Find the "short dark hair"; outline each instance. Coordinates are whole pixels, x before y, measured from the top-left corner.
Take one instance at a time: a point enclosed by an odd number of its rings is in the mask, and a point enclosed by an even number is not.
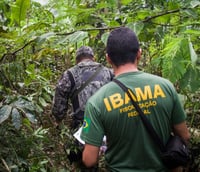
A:
[[[126,27],[119,27],[121,28],[114,29],[109,35],[107,42],[107,47],[106,49],[107,53],[111,60],[117,67],[124,64],[129,63],[134,63],[139,49],[139,42],[135,33],[130,29]]]

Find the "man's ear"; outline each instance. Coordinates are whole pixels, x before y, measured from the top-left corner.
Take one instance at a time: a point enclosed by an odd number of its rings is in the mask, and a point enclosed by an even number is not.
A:
[[[137,53],[137,61],[139,61],[141,57],[142,53],[142,49],[140,48]]]
[[[110,58],[106,52],[106,59],[108,63],[112,65],[112,62]]]

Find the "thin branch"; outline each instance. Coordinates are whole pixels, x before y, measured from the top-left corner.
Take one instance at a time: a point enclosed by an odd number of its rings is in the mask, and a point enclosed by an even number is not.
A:
[[[5,167],[8,172],[12,172],[11,171],[8,166],[6,162],[2,157],[1,160]]]
[[[188,8],[184,8],[182,9],[178,9],[164,12],[153,16],[149,16],[145,18],[142,22],[149,22],[151,20],[165,15],[170,14],[176,13],[182,11],[180,10],[184,10]]]
[[[79,30],[77,30],[67,33],[58,33],[56,34],[57,36],[70,35],[76,32],[81,31],[88,31],[103,30],[111,30],[119,27],[119,26],[117,27],[112,27],[98,28],[91,28]],[[11,53],[7,53],[3,55],[0,59],[0,64],[4,59],[5,57],[9,55],[13,56],[17,53],[22,50],[33,42],[35,41],[33,40],[30,41],[25,44],[25,45]]]
[[[3,55],[0,60],[0,63],[3,61],[5,57],[9,55],[13,56],[17,53],[22,50],[26,47],[33,42],[35,41],[33,40],[32,40],[28,42],[20,48],[11,53],[9,53],[3,54]]]
[[[110,30],[121,27],[122,26],[119,26],[115,27],[111,27],[97,28],[91,28],[78,30],[67,33],[59,33],[55,35],[61,36],[66,35],[70,35],[76,32],[81,31],[91,31],[102,30],[100,31],[105,30]]]

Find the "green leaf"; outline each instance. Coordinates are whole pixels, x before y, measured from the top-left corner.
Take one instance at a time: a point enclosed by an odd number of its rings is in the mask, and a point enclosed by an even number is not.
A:
[[[40,138],[44,138],[44,136],[48,133],[48,129],[44,129],[41,127],[39,128],[38,129],[34,131],[33,135],[36,137]]]
[[[187,30],[183,33],[192,34],[190,35],[200,36],[200,31],[198,30],[189,29]],[[198,24],[200,24],[199,22]]]
[[[121,0],[121,2],[123,5],[127,5],[131,2],[133,1],[131,0]]]
[[[36,104],[36,110],[38,113],[42,113],[43,111],[43,109],[40,105]]]
[[[5,121],[5,120],[9,118],[10,114],[11,114],[12,106],[6,105],[2,107],[1,106],[0,113],[0,124]]]
[[[78,31],[74,33],[68,36],[67,35],[67,39],[68,39],[70,44],[78,43],[82,41],[88,37],[88,32],[80,31]]]
[[[200,87],[200,72],[194,68],[190,67],[187,71],[183,77],[180,82],[180,85],[181,89],[186,89],[192,91],[190,92],[194,92],[197,91]]]
[[[35,107],[34,106],[30,101],[22,97],[19,97],[16,101],[11,104],[13,107],[17,107],[18,109],[22,109],[22,111],[25,111],[26,110],[34,112],[35,111]]]
[[[15,108],[13,108],[12,111],[11,115],[13,124],[14,125],[16,129],[20,129],[22,123],[21,118],[19,111]]]
[[[0,37],[9,39],[13,39],[16,38],[17,34],[17,32],[15,31],[11,31],[13,32],[0,32]]]
[[[36,123],[37,121],[34,115],[31,113],[26,112],[25,114],[27,118],[28,118],[31,123]]]
[[[47,104],[45,100],[43,99],[45,98],[39,97],[39,101],[42,106],[45,107],[47,106]]]
[[[26,17],[27,10],[30,8],[30,0],[16,0],[16,3],[15,1],[14,6],[13,4],[11,10],[12,12],[11,17],[12,21],[17,23],[20,27],[21,25],[21,21],[25,19]]]
[[[192,3],[191,4],[192,8],[196,8],[195,7],[200,5],[200,1],[198,0],[194,0],[190,2]]]
[[[24,27],[23,30],[23,31],[27,31],[25,32],[27,33],[39,30],[49,27],[51,27],[51,25],[47,23],[41,22],[36,22],[38,23],[34,23]]]
[[[52,100],[50,95],[46,93],[43,93],[42,95],[46,102],[52,103],[51,102]]]
[[[105,46],[107,44],[107,40],[109,35],[109,32],[104,33],[101,37],[101,40],[104,44]]]
[[[48,32],[50,33],[46,33],[36,38],[35,41],[36,43],[41,44],[48,39],[56,35],[55,34],[54,32]]]
[[[137,35],[139,35],[144,27],[144,24],[141,22],[137,22],[135,23],[128,23],[127,26],[128,27],[133,30],[136,34]]]
[[[162,73],[163,71],[163,76],[169,78],[172,82],[176,82],[178,80],[182,78],[186,71],[188,66],[191,62],[190,59],[190,55],[189,44],[188,39],[183,38],[179,37],[180,38],[173,38],[169,39],[169,42],[164,49],[163,54],[164,52],[163,59],[163,63],[164,61],[162,68],[163,68]]]

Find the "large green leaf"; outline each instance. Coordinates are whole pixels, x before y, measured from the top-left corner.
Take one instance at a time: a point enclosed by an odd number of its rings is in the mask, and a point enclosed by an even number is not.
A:
[[[82,41],[88,37],[88,32],[80,31],[78,31],[68,36],[67,37],[68,40],[70,44],[72,44],[77,43]]]
[[[16,0],[16,1],[12,6],[12,12],[11,17],[12,21],[17,23],[20,27],[21,25],[21,21],[25,19],[26,17],[27,10],[30,8],[30,0]]]
[[[4,106],[2,106],[0,110],[0,124],[5,121],[5,120],[9,118],[10,114],[11,114],[12,106],[6,105]]]
[[[35,42],[39,45],[41,45],[43,43],[45,43],[43,42],[50,38],[56,35],[54,32],[49,32],[44,34],[43,34],[39,36],[35,39]]]
[[[168,44],[166,44],[166,46],[164,50],[163,51],[163,63],[164,61],[162,68],[163,68],[162,73],[163,71],[163,76],[170,79],[173,82],[175,82],[182,78],[185,73],[187,70],[188,65],[191,63],[190,56],[189,42],[188,39],[180,37],[178,38],[171,38]]]
[[[144,27],[144,24],[141,22],[137,22],[135,23],[128,23],[127,26],[128,27],[133,30],[136,34],[137,35],[139,35]]]
[[[28,111],[35,112],[36,111],[35,107],[32,102],[28,100],[24,97],[18,97],[18,99],[11,104],[13,107],[17,107],[17,108],[22,110],[23,111]]]

